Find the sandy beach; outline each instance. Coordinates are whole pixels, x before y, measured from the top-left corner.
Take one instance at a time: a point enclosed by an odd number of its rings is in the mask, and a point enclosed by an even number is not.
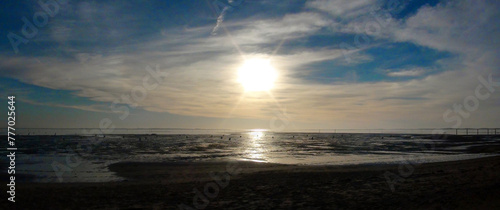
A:
[[[2,38],[0,42],[0,99],[3,124],[0,128],[0,181],[3,193],[0,209],[43,210],[154,210],[158,209],[187,210],[222,209],[262,210],[301,209],[378,209],[382,210],[443,209],[500,209],[500,0],[190,0],[109,1],[105,0],[15,0],[5,2],[0,9]]]
[[[479,159],[449,162],[423,164],[415,166],[411,174],[405,169],[401,172],[408,177],[396,183],[392,192],[385,176],[388,172],[399,175],[401,165],[369,166],[307,166],[285,165],[251,162],[170,163],[118,163],[109,166],[110,170],[127,180],[119,182],[95,183],[37,183],[23,182],[18,184],[15,208],[20,209],[239,209],[500,209],[500,156]],[[10,203],[2,202],[2,209],[13,209]]]

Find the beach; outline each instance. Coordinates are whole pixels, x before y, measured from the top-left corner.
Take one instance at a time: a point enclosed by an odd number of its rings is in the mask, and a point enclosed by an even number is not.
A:
[[[125,180],[117,182],[91,183],[40,183],[22,182],[17,184],[16,209],[500,209],[500,156],[476,159],[415,165],[411,174],[405,169],[401,173],[400,169],[410,165],[371,165],[325,166],[285,165],[244,161],[184,163],[123,162],[110,165],[109,169]],[[399,176],[404,175],[408,177],[395,183],[393,192],[385,178],[388,172]],[[2,209],[8,209],[13,205],[2,201]]]
[[[7,1],[1,8],[3,38],[0,47],[0,88],[4,125],[0,127],[0,181],[3,193],[0,209],[45,210],[150,210],[161,209],[194,210],[217,209],[267,210],[296,209],[378,209],[382,210],[417,209],[500,209],[500,11],[500,0],[309,0],[281,1],[277,0],[103,1],[32,0],[28,1]]]

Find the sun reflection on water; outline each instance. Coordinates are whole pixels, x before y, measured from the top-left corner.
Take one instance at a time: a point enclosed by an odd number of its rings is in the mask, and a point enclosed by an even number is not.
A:
[[[266,135],[263,131],[253,131],[248,134],[249,138],[247,142],[244,146],[245,146],[244,155],[245,153],[244,158],[248,159],[252,161],[261,162],[267,162],[267,155],[266,157],[267,151],[265,145],[267,140]]]

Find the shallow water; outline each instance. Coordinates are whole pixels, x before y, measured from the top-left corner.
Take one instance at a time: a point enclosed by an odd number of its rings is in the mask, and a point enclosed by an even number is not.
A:
[[[35,181],[44,182],[92,182],[115,181],[122,180],[106,169],[108,164],[123,161],[166,162],[229,160],[240,160],[287,164],[324,165],[394,164],[411,162],[412,164],[469,159],[490,156],[495,154],[469,153],[467,148],[480,145],[500,145],[500,139],[491,137],[480,140],[464,140],[458,141],[434,140],[425,135],[389,134],[350,134],[298,133],[277,133],[253,131],[254,132],[186,135],[137,135],[133,134],[125,135],[89,136],[74,135],[70,136],[20,136],[17,141],[18,147],[17,172],[37,175]]]

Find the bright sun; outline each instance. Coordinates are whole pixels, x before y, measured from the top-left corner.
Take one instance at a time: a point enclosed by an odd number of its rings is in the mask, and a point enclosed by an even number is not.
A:
[[[269,60],[257,58],[253,58],[255,59],[250,59],[246,60],[242,66],[240,67],[238,72],[239,74],[238,82],[242,84],[246,91],[268,91],[272,89],[277,76],[276,70],[274,68],[271,64]]]

